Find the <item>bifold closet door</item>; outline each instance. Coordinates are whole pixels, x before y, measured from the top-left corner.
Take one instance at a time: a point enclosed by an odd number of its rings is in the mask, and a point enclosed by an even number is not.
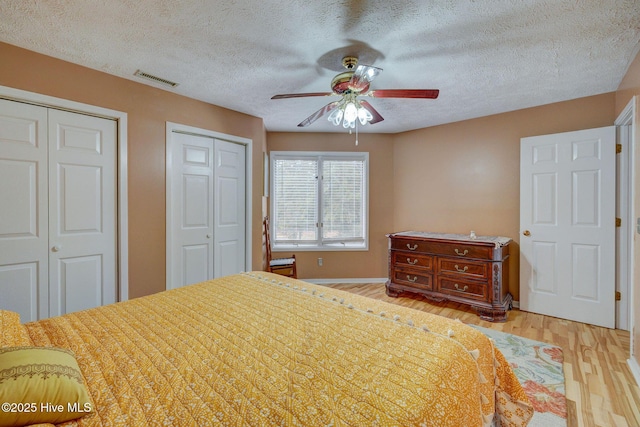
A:
[[[0,308],[19,312],[24,322],[116,302],[116,262],[116,125],[115,121],[11,101],[0,100],[0,218]]]
[[[116,302],[116,171],[115,165],[116,149],[116,121],[51,109],[48,122],[49,148],[49,294],[50,316],[58,315]]]
[[[214,149],[214,140],[210,136],[172,132],[169,151],[172,166],[168,172],[171,180],[168,193],[170,210],[169,221],[171,227],[169,231],[172,243],[167,248],[170,255],[168,260],[171,264],[169,282],[173,289],[213,278],[213,215],[214,201],[213,197]]]
[[[172,289],[226,275],[238,273],[246,269],[246,149],[244,145],[219,139],[209,135],[172,131],[168,141],[167,196],[168,200],[167,289]]]
[[[47,167],[48,157],[47,112],[46,108],[10,101],[0,100],[0,308],[20,312],[22,322],[48,317],[49,313],[48,276],[48,212]]]
[[[214,150],[215,165],[214,180],[215,195],[214,210],[214,277],[220,277],[245,271],[246,203],[246,190],[245,173],[246,149],[244,145],[216,139]]]

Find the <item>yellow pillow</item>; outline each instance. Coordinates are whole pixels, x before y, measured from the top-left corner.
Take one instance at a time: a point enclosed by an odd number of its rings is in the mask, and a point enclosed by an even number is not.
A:
[[[84,384],[82,375],[73,353],[67,349],[40,347],[13,347],[9,348],[0,348],[0,427],[11,426],[21,426],[40,423],[51,423],[55,424],[79,418],[92,411],[92,404]]]

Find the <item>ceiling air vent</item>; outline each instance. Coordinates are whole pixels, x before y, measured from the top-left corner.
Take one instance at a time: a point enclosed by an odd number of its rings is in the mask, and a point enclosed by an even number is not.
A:
[[[155,76],[147,73],[140,70],[137,70],[134,74],[134,75],[160,84],[165,86],[174,87],[178,86],[178,83]]]

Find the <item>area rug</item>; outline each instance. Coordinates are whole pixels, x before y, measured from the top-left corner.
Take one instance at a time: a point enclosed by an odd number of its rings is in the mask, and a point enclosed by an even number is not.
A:
[[[560,347],[473,325],[469,325],[479,330],[492,339],[499,350],[503,353],[523,387],[535,411],[528,427],[567,427],[567,417],[564,374],[563,369],[563,353]]]

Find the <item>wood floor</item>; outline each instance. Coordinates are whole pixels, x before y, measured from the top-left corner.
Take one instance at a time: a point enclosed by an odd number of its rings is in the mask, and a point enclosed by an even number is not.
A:
[[[472,309],[460,304],[452,303],[433,303],[420,296],[413,296],[406,294],[398,298],[392,298],[385,295],[384,284],[334,284],[326,286],[452,318],[457,318],[466,323],[475,324],[528,338],[553,344],[562,347],[564,355],[564,367],[568,413],[568,427],[617,427],[624,426],[635,427],[640,426],[640,390],[633,377],[627,364],[629,356],[629,332],[598,327],[576,322],[515,310],[509,312],[507,323],[492,323],[481,320]]]

